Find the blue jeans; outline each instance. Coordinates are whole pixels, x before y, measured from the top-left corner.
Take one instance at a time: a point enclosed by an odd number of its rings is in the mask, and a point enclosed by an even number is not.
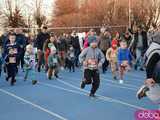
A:
[[[81,53],[79,49],[75,49],[75,66],[78,67],[79,63],[79,57],[80,53]]]
[[[25,69],[25,73],[24,80],[27,80],[30,75],[30,79],[35,80],[35,75],[36,77],[35,72],[32,68],[28,69]]]
[[[136,51],[136,62],[135,66],[142,68],[143,68],[144,64],[143,56],[142,55],[142,50],[137,48]]]

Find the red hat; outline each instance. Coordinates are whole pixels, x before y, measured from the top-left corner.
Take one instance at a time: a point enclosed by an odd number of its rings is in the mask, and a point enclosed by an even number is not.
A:
[[[111,45],[116,45],[114,44],[118,45],[118,41],[115,39],[113,39]]]
[[[112,49],[115,49],[118,48],[113,45],[118,45],[118,41],[116,40],[112,40],[111,47],[112,45]]]

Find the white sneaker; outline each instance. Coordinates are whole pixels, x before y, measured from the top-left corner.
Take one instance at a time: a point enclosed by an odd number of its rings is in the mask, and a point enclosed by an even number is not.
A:
[[[136,95],[138,99],[143,99],[141,98],[146,97],[146,92],[150,90],[149,89],[146,85],[142,85],[144,86],[140,86],[142,87],[138,90]]]
[[[64,69],[64,67],[61,67],[62,72]]]
[[[125,82],[123,80],[119,80],[119,83],[122,84]]]
[[[48,76],[48,71],[46,74],[46,75],[48,79],[49,74]]]

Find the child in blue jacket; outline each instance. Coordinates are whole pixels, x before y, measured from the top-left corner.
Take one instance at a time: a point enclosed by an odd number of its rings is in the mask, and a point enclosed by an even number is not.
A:
[[[129,70],[130,70],[130,67],[132,59],[131,53],[127,47],[127,45],[126,41],[121,41],[120,44],[120,48],[118,50],[118,62],[120,77],[120,81],[119,81],[122,85],[123,83],[124,73]]]

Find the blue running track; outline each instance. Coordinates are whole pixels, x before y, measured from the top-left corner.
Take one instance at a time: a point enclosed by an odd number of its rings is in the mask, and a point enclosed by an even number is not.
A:
[[[91,98],[87,96],[92,86],[87,86],[83,91],[79,88],[82,77],[82,71],[77,69],[75,73],[69,73],[68,71],[64,71],[60,73],[60,79],[56,80],[55,79],[51,80],[47,80],[45,72],[40,73],[33,73],[29,76],[31,80],[32,75],[35,74],[38,82],[34,87],[29,80],[24,83],[23,78],[24,73],[20,72],[17,77],[17,82],[15,86],[11,87],[10,84],[5,81],[5,77],[3,75],[0,79],[0,120],[134,120],[134,114],[136,110],[143,109],[158,109],[158,105],[155,104],[146,98],[142,100],[137,100],[136,96],[136,92],[139,87],[143,84],[145,76],[143,72],[135,71],[130,72],[126,75],[124,84],[122,85],[117,82],[112,80],[112,76],[110,72],[108,72],[105,74],[101,74],[101,84],[99,89],[97,92],[96,98]]]

